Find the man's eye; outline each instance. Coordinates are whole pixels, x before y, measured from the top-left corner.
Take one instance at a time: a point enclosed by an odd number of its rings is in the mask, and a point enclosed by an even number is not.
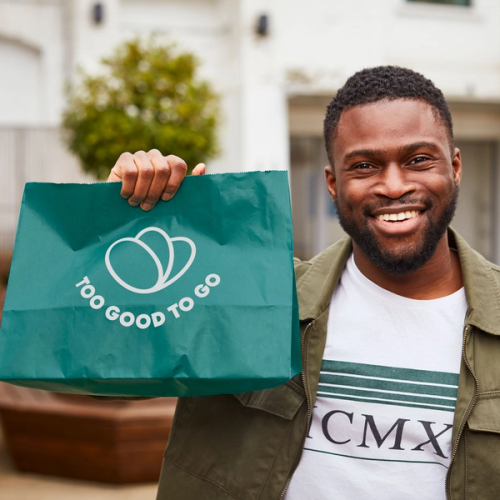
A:
[[[373,168],[371,164],[366,163],[362,163],[354,166],[355,169],[369,169]]]
[[[410,164],[415,164],[422,163],[428,160],[428,158],[424,156],[419,156],[411,160]]]

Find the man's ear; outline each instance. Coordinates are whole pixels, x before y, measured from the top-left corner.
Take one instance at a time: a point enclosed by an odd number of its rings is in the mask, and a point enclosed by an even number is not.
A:
[[[328,164],[325,168],[325,177],[327,188],[332,199],[332,200],[336,197],[337,193],[336,178],[335,171],[333,167],[329,165]]]
[[[458,187],[460,185],[462,174],[462,169],[461,154],[459,149],[458,148],[454,148],[454,150],[452,158],[452,164],[453,172],[455,183]]]

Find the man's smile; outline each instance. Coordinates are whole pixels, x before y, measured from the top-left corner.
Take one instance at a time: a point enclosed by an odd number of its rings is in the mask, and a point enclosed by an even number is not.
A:
[[[392,213],[385,213],[374,216],[370,216],[369,219],[371,222],[372,229],[381,236],[391,237],[396,236],[400,237],[412,235],[420,231],[424,231],[425,222],[427,221],[427,217],[422,217],[424,211],[410,210],[412,211],[403,211]]]
[[[419,210],[402,211],[395,213],[386,213],[374,216],[375,218],[381,221],[385,221],[396,222],[405,220],[417,217],[422,212]]]
[[[406,210],[390,211],[386,208],[386,212],[368,216],[368,221],[373,235],[377,234],[381,237],[395,237],[410,236],[425,231],[426,224],[428,217],[421,217],[426,210]]]
[[[406,202],[401,201],[388,205],[375,208],[371,207],[365,207],[364,212],[374,224],[377,230],[390,235],[396,235],[400,236],[404,234],[413,233],[418,227],[423,220],[420,216],[432,206],[432,200],[406,200]]]

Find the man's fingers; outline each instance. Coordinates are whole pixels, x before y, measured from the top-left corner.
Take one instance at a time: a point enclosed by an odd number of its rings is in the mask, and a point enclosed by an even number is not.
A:
[[[138,175],[137,168],[131,153],[126,152],[120,155],[109,176],[107,181],[112,182],[122,181],[121,196],[126,199],[134,192],[136,180]]]
[[[206,168],[205,164],[201,163],[200,163],[193,169],[192,174],[193,175],[204,175],[205,173]]]
[[[108,182],[122,182],[121,196],[128,200],[129,204],[135,207],[140,205],[142,209],[147,211],[154,207],[160,197],[166,201],[173,197],[186,175],[187,169],[186,163],[179,157],[172,155],[165,157],[157,150],[152,150],[147,153],[143,151],[139,151],[133,154],[129,153],[123,153],[114,166],[108,178]],[[193,171],[193,175],[203,175],[205,171],[205,164],[198,164]]]
[[[178,189],[181,183],[184,179],[186,175],[187,170],[187,166],[185,162],[180,158],[173,155],[168,155],[166,159],[170,168],[170,176],[162,194],[161,197],[164,201],[171,199]]]
[[[148,211],[155,205],[162,194],[166,186],[170,176],[171,170],[166,158],[157,150],[152,150],[147,153],[147,155],[154,169],[154,175],[145,199],[140,205],[142,209]]]
[[[121,175],[119,175],[117,171],[118,169],[115,164],[108,177],[107,182],[121,182],[122,178],[121,179]]]
[[[137,169],[137,178],[134,189],[128,200],[130,205],[135,206],[133,207],[140,205],[146,197],[152,181],[154,177],[154,168],[146,153],[144,151],[134,152],[133,159]]]

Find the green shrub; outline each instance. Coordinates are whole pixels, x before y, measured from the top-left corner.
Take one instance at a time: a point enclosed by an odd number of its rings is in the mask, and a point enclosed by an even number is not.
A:
[[[145,41],[135,39],[120,45],[112,56],[102,60],[103,72],[98,75],[91,75],[81,71],[76,83],[68,87],[68,105],[63,115],[63,136],[70,150],[79,157],[83,170],[92,174],[99,179],[105,179],[119,156],[123,152],[157,148],[164,154],[174,154],[186,160],[190,171],[198,162],[204,162],[217,154],[216,128],[219,120],[218,99],[208,83],[197,78],[195,73],[199,64],[193,54],[180,52],[172,45],[163,45],[152,39]]]

